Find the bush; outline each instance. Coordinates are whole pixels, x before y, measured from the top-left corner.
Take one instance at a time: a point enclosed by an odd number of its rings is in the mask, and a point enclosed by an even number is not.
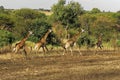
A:
[[[117,41],[117,46],[120,47],[120,40]]]
[[[4,30],[0,30],[0,47],[10,44],[12,44],[12,43],[14,40],[13,34],[11,32]]]

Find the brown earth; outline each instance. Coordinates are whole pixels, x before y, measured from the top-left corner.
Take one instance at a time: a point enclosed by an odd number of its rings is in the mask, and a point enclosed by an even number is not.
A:
[[[36,54],[29,54],[27,58],[25,57],[21,54],[15,54],[9,53],[5,54],[1,54],[0,61],[0,80],[120,80],[120,56],[119,52],[116,53],[112,51],[101,51],[94,55],[92,51],[82,51],[83,55],[82,56],[77,53],[79,52],[74,52],[74,55],[67,54],[65,55],[61,55],[60,50],[59,53],[53,52],[49,52],[45,55],[41,54],[42,53]],[[2,58],[5,56],[7,56],[7,58]],[[14,56],[18,55],[17,56],[17,57]],[[9,54],[9,58],[8,56]]]

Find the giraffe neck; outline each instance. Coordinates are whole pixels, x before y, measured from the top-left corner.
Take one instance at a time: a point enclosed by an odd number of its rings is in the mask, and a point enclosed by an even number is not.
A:
[[[50,32],[48,31],[43,38],[46,40],[46,39],[48,36]]]
[[[79,33],[75,34],[71,39],[74,41],[77,41],[80,35],[80,31]]]
[[[99,36],[98,39],[98,41],[102,41],[102,36]]]
[[[50,32],[48,31],[39,42],[40,43],[42,41],[46,41],[47,38]]]
[[[21,42],[25,42],[28,38],[30,35],[29,33],[26,37],[21,40]]]

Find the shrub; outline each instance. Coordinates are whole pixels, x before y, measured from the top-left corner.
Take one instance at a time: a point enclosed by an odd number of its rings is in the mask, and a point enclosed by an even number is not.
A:
[[[117,41],[117,46],[120,47],[120,40]]]
[[[4,30],[0,30],[0,47],[3,46],[10,44],[12,44],[12,43],[14,40],[13,34],[11,32]]]

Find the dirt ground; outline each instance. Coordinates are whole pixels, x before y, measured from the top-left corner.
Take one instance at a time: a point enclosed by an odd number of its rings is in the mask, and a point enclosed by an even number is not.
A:
[[[0,80],[120,80],[120,56],[119,52],[109,51],[100,51],[96,54],[92,54],[94,53],[91,51],[82,51],[83,55],[79,55],[78,52],[74,52],[73,56],[68,53],[64,55],[61,54],[61,51],[58,52],[60,53],[50,52],[45,55],[41,54],[42,53],[36,54],[29,54],[27,58],[21,54],[15,54],[9,53],[5,54],[1,54],[0,61]],[[17,56],[15,59],[14,57],[17,55]],[[7,58],[5,57],[6,55],[7,57]]]

